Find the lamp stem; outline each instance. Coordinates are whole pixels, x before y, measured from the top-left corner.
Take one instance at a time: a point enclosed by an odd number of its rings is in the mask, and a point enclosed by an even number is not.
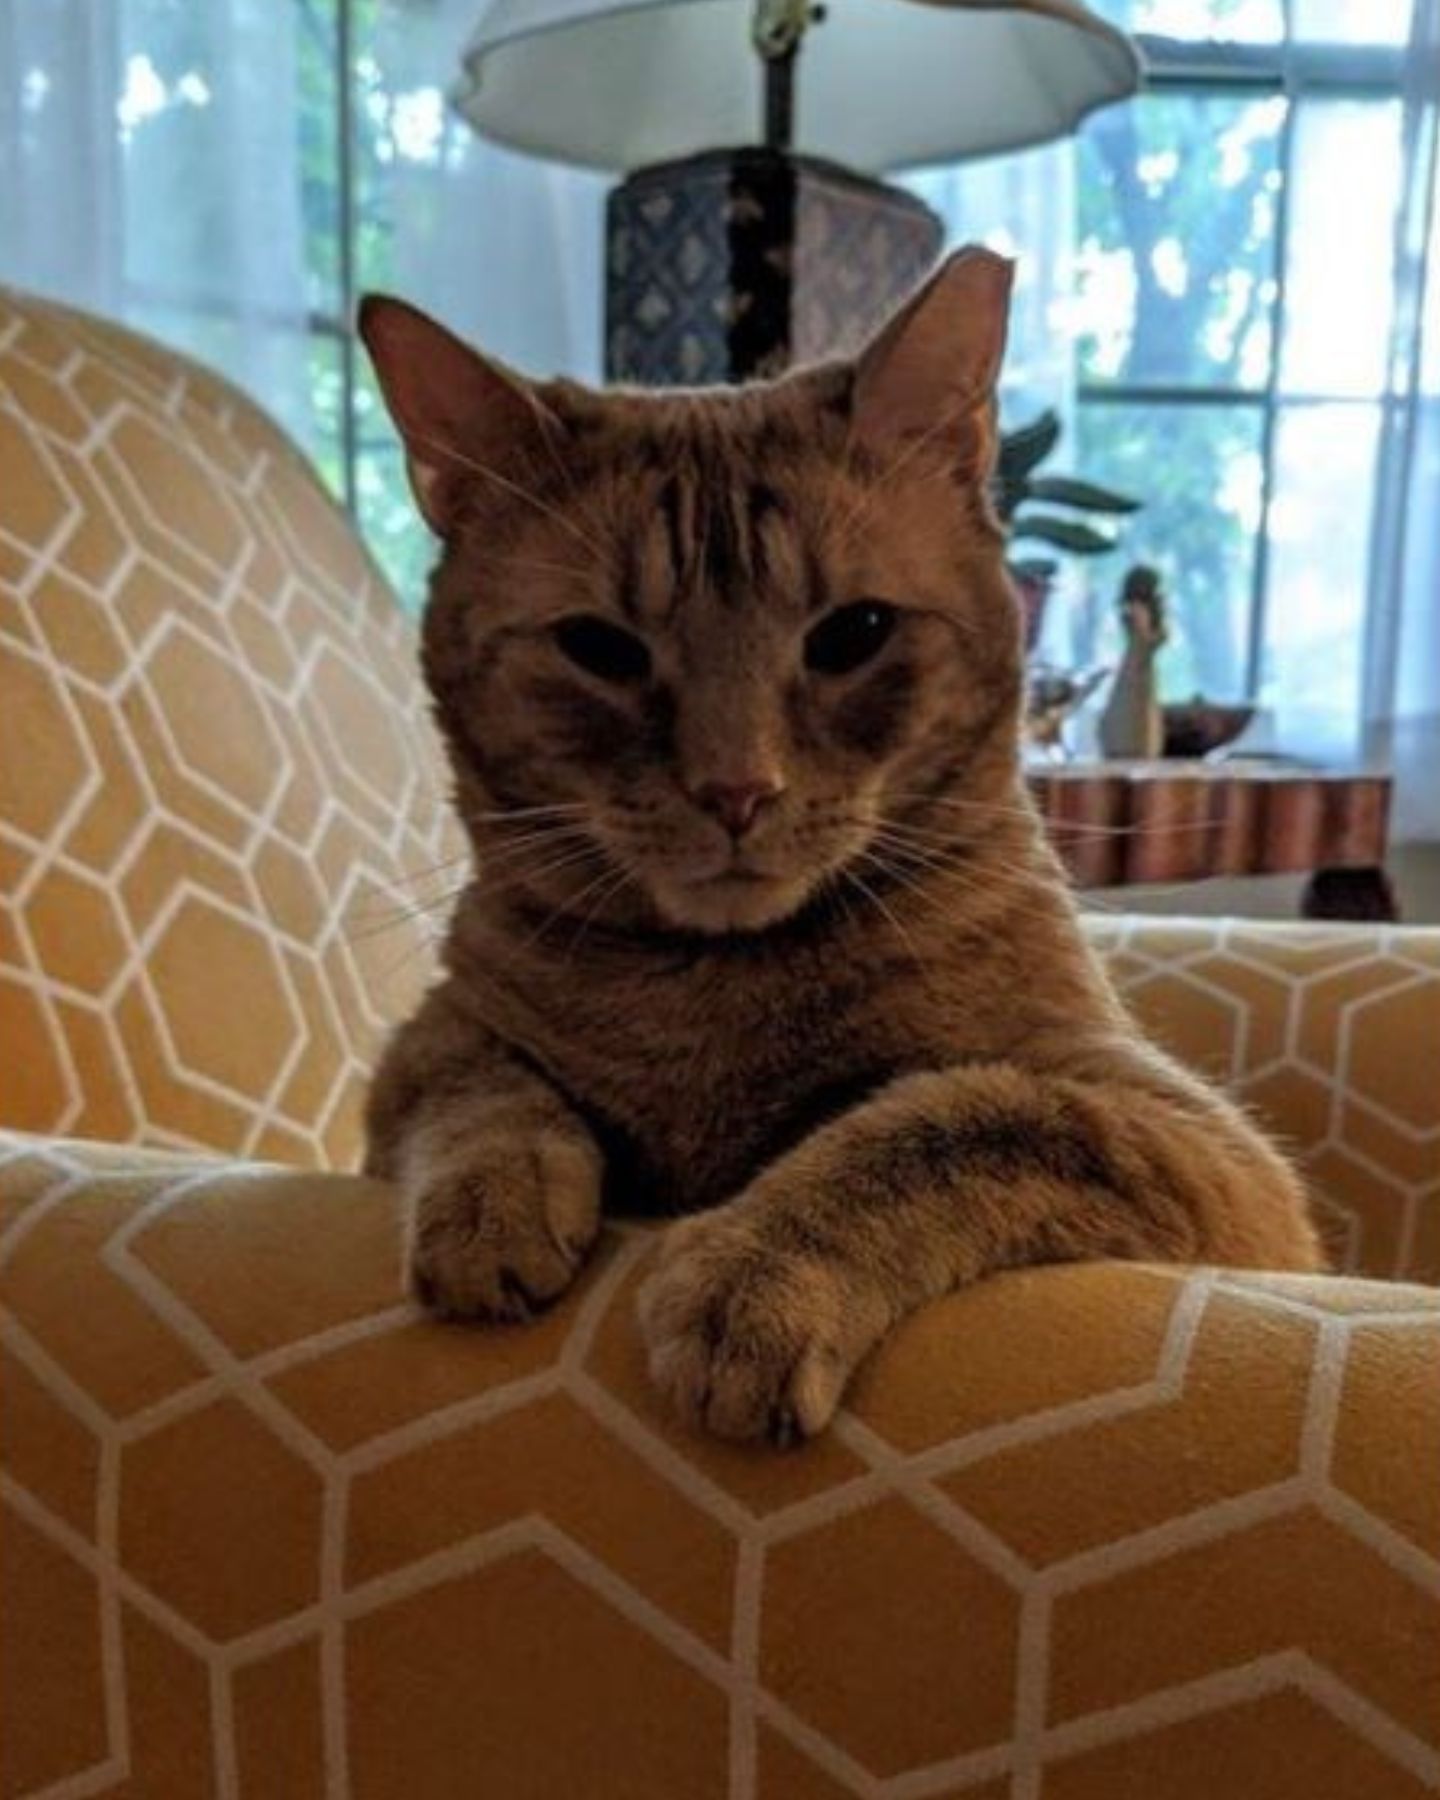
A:
[[[767,58],[764,63],[764,145],[769,149],[788,152],[792,147],[794,126],[794,79],[798,42],[779,55]]]

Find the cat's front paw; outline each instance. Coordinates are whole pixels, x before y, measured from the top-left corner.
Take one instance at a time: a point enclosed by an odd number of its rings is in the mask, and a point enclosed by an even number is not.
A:
[[[684,1419],[731,1440],[764,1438],[780,1446],[795,1443],[820,1431],[832,1418],[856,1363],[884,1328],[883,1305],[839,1263],[771,1241],[763,1221],[747,1212],[744,1201],[671,1226],[662,1245],[657,1267],[642,1287],[638,1304],[652,1379]]]
[[[409,1259],[409,1281],[416,1298],[440,1317],[520,1322],[535,1315],[572,1284],[597,1236],[600,1220],[601,1159],[597,1150],[580,1137],[554,1132],[491,1132],[438,1166],[417,1171]]]

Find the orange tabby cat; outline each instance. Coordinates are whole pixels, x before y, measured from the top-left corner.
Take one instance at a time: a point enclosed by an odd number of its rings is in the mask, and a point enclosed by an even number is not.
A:
[[[1292,1170],[1236,1108],[1141,1038],[1081,937],[1070,897],[1028,801],[1019,768],[1020,631],[987,490],[1011,267],[973,249],[949,260],[855,361],[733,391],[595,394],[565,382],[532,384],[487,361],[399,301],[369,299],[361,327],[404,441],[419,505],[445,544],[424,623],[424,661],[477,868],[449,927],[444,976],[388,1046],[369,1098],[369,1167],[405,1190],[415,1291],[445,1316],[520,1320],[564,1290],[585,1260],[604,1209],[675,1214],[640,1305],[653,1376],[686,1416],[725,1436],[788,1439],[823,1427],[857,1363],[896,1322],[926,1301],[1006,1265],[1101,1256],[1316,1268],[1317,1242]]]

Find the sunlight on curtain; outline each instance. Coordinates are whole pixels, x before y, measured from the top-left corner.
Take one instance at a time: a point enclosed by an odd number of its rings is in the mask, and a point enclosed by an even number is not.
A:
[[[307,398],[307,283],[296,107],[296,37],[291,9],[232,0],[182,8],[156,0],[97,6],[90,0],[0,1],[0,279],[124,319],[217,365],[266,403],[317,454],[321,450]]]
[[[224,371],[278,417],[312,456],[338,496],[346,491],[351,450],[359,519],[409,605],[418,605],[434,550],[409,500],[395,443],[363,364],[347,348],[349,302],[367,285],[402,293],[509,361],[539,373],[598,374],[603,184],[596,177],[509,155],[484,144],[448,112],[445,96],[473,10],[467,0],[354,0],[349,8],[353,114],[348,169],[355,215],[347,220],[340,143],[341,0],[0,0],[0,280],[130,323]]]
[[[561,373],[598,380],[601,364],[603,213],[608,178],[505,151],[481,139],[447,107],[446,94],[459,73],[461,48],[474,24],[475,0],[436,0],[422,9],[398,0],[382,0],[360,66],[363,89],[361,132],[384,121],[392,150],[370,196],[361,196],[361,216],[384,220],[385,232],[361,233],[358,278],[362,287],[387,278],[404,281],[406,295],[508,362],[539,376]]]
[[[436,0],[422,9],[401,0],[379,0],[357,60],[357,287],[396,291],[501,359],[531,374],[600,379],[605,178],[504,151],[479,139],[447,106],[446,92],[460,70],[460,48],[474,21],[474,0]],[[435,548],[415,513],[403,474],[403,458],[364,357],[357,366],[357,499],[360,522],[409,603],[417,605]]]

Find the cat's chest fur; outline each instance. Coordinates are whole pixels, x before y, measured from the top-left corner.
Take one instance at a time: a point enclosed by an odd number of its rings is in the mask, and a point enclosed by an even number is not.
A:
[[[798,944],[751,953],[735,948],[688,957],[597,956],[580,965],[535,966],[488,1007],[492,1030],[540,1067],[592,1124],[607,1151],[610,1207],[620,1212],[665,1213],[708,1206],[731,1196],[786,1148],[899,1073],[1004,1051],[1024,1017],[1013,968],[979,957],[967,969],[953,958],[926,965],[892,946]]]

